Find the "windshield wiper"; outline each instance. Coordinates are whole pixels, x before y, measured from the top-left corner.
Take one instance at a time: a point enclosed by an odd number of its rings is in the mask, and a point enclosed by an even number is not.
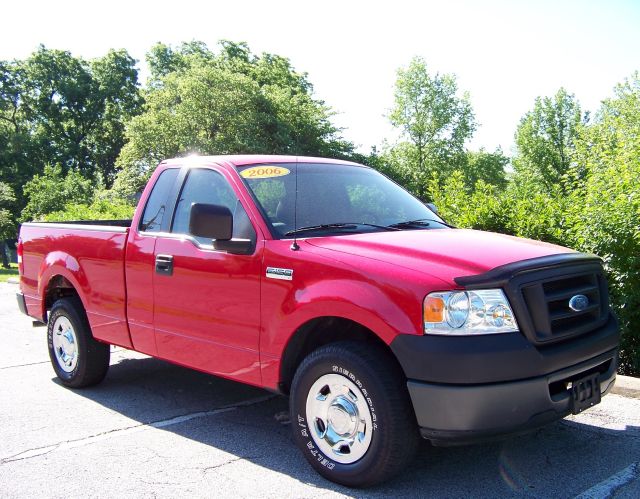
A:
[[[288,236],[301,233],[319,230],[346,229],[354,229],[360,226],[367,226],[382,229],[388,231],[401,229],[395,227],[378,225],[369,223],[357,222],[351,222],[347,223],[333,223],[302,227],[287,232],[283,235]]]
[[[433,219],[424,218],[420,219],[398,222],[390,225],[387,227],[398,229],[408,228],[415,227],[427,227],[431,225],[431,222],[443,225],[450,228],[454,228],[454,227],[442,221],[437,220]]]

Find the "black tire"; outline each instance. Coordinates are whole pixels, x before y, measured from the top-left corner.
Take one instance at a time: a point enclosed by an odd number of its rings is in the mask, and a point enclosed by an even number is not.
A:
[[[311,465],[320,475],[334,482],[351,487],[367,487],[386,481],[406,468],[417,451],[420,439],[415,416],[406,385],[404,373],[389,353],[381,347],[363,342],[347,341],[323,346],[307,356],[298,368],[293,381],[290,399],[290,415],[295,442]],[[329,374],[338,374],[362,389],[366,404],[373,422],[370,440],[366,452],[355,462],[345,464],[336,461],[336,457],[323,452],[319,446],[318,424],[313,422],[307,413],[307,398],[311,389],[316,389]],[[324,428],[320,421],[320,429]],[[362,392],[355,395],[363,396]]]
[[[61,383],[71,388],[82,388],[100,383],[104,378],[108,370],[110,357],[110,345],[96,341],[93,336],[81,301],[76,296],[58,299],[53,305],[49,315],[47,340],[50,359],[54,370]],[[61,335],[70,326],[74,338],[75,362],[65,366],[59,349],[57,356],[54,344],[54,335]]]

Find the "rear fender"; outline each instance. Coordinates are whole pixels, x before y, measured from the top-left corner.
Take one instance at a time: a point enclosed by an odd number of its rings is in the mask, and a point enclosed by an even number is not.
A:
[[[48,254],[43,260],[38,275],[38,294],[41,298],[41,318],[46,320],[46,295],[49,284],[54,277],[61,276],[71,283],[78,295],[86,311],[87,308],[87,295],[89,287],[87,277],[79,262],[72,256],[67,253],[60,251],[55,251]]]
[[[39,270],[38,285],[38,295],[42,298],[41,306],[42,320],[46,321],[47,310],[46,294],[50,281],[57,276],[62,276],[73,286],[85,310],[94,338],[100,341],[129,348],[133,348],[125,315],[119,317],[112,315],[112,311],[106,308],[92,294],[91,287],[86,273],[79,261],[70,254],[60,251],[55,251],[50,253],[45,257]]]

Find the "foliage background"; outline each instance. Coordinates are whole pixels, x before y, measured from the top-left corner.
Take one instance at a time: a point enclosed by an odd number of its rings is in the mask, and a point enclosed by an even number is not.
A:
[[[456,226],[495,231],[552,242],[600,255],[605,262],[612,298],[623,332],[621,372],[640,374],[640,78],[637,72],[618,85],[593,114],[583,111],[574,96],[562,87],[554,95],[538,97],[515,128],[515,152],[509,157],[499,149],[471,151],[464,147],[478,127],[469,95],[459,89],[455,76],[431,71],[423,59],[415,58],[397,72],[393,107],[386,112],[400,139],[384,142],[367,155],[356,153],[353,144],[332,124],[333,110],[315,96],[307,74],[294,69],[287,58],[273,54],[253,54],[246,44],[222,41],[214,51],[197,40],[172,47],[158,42],[147,55],[150,78],[141,86],[135,62],[125,50],[110,51],[102,58],[87,60],[41,46],[25,60],[0,61],[0,239],[13,240],[20,222],[30,220],[118,219],[132,216],[136,196],[156,164],[164,158],[190,154],[266,153],[311,155],[351,159],[368,164],[391,177],[425,201],[435,202],[444,218]],[[3,265],[8,265],[4,244],[0,244]]]

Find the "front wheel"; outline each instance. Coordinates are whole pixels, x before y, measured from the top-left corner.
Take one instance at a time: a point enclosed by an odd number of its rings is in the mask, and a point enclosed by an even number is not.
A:
[[[292,384],[290,407],[294,439],[308,461],[323,477],[340,484],[355,487],[365,487],[387,480],[404,469],[415,454],[419,440],[417,426],[402,371],[392,357],[380,347],[362,342],[341,342],[323,347],[311,353],[298,368]]]
[[[94,385],[102,381],[106,375],[109,365],[110,354],[109,345],[99,342],[94,339],[82,304],[78,298],[62,298],[54,303],[49,316],[47,337],[50,359],[55,373],[64,385],[75,388],[79,388]]]

